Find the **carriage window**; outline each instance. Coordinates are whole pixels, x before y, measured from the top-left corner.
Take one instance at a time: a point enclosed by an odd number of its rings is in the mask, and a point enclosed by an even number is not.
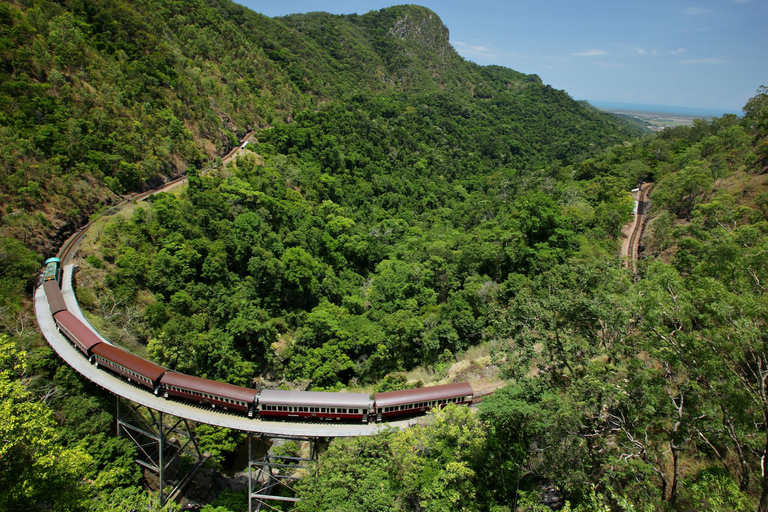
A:
[[[326,410],[326,409],[327,408],[321,408],[321,412],[324,413],[328,412]]]

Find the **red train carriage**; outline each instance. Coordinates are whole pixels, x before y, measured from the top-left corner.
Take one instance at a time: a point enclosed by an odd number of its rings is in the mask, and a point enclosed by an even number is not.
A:
[[[56,313],[54,317],[57,326],[60,332],[67,338],[82,352],[90,358],[92,349],[97,345],[102,343],[102,340],[84,324],[68,311],[64,310]]]
[[[123,350],[105,343],[93,346],[92,351],[95,365],[101,365],[153,391],[157,390],[160,384],[160,378],[166,373],[166,369]]]
[[[444,385],[374,394],[377,422],[390,418],[424,412],[434,407],[443,407],[449,403],[466,404],[471,405],[473,398],[473,390],[467,382]]]
[[[163,393],[165,398],[172,396],[193,400],[205,404],[209,404],[213,407],[219,407],[247,412],[249,417],[253,416],[255,401],[258,392],[257,390],[187,375],[170,371],[161,377]]]
[[[51,314],[55,316],[58,312],[67,310],[67,307],[57,281],[53,280],[48,280],[43,283],[45,293],[51,312]]]
[[[370,396],[365,393],[346,393],[266,390],[262,390],[258,396],[257,409],[261,418],[301,418],[327,420],[354,420],[366,422],[374,409]]]

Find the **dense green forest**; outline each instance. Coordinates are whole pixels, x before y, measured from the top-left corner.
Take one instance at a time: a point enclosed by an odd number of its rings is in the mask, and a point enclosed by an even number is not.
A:
[[[766,258],[768,239],[768,90],[761,88],[739,117],[731,116],[644,136],[639,128],[588,107],[531,76],[500,67],[475,65],[456,54],[436,13],[408,5],[348,17],[317,13],[269,19],[226,0],[72,0],[30,0],[0,4],[0,137],[4,163],[0,186],[0,510],[153,510],[129,442],[114,437],[114,401],[60,362],[36,330],[29,298],[40,263],[73,230],[125,195],[186,173],[188,186],[130,206],[130,215],[101,219],[95,236],[81,251],[78,300],[111,339],[172,369],[238,384],[324,390],[382,390],[411,385],[406,374],[432,381],[467,378],[456,363],[481,353],[506,384],[474,410],[447,408],[423,426],[370,438],[333,441],[297,489],[300,510],[543,510],[541,488],[556,488],[569,510],[768,510],[768,478],[762,466],[768,447]],[[621,227],[632,218],[631,190],[639,180],[654,182],[652,208],[637,274],[620,262]],[[240,440],[236,434],[200,426],[198,434],[216,469]],[[252,131],[251,145],[226,167],[218,158]],[[225,512],[242,506],[224,496],[205,511]]]

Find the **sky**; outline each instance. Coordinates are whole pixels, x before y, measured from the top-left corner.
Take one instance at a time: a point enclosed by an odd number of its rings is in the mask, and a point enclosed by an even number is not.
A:
[[[460,55],[480,65],[497,64],[525,73],[538,75],[544,83],[565,91],[577,100],[705,108],[738,113],[761,85],[768,85],[768,0],[588,0],[536,0],[516,1],[494,0],[422,0],[413,2],[428,7],[438,15],[450,31],[450,42]],[[234,0],[257,12],[272,17],[317,11],[339,14],[363,13],[406,2],[363,0]]]

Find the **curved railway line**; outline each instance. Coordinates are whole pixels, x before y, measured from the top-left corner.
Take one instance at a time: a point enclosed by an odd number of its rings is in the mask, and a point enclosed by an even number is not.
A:
[[[406,428],[416,423],[419,418],[409,418],[368,424],[324,423],[296,420],[287,421],[255,419],[189,402],[170,400],[155,395],[117,375],[101,370],[84,357],[57,328],[43,285],[36,289],[34,300],[36,317],[42,333],[50,345],[67,364],[90,381],[118,396],[145,407],[191,421],[253,433],[278,436],[345,437],[375,435],[390,428]],[[91,329],[104,343],[112,344],[95,330],[82,313],[76,298],[72,284],[75,266],[70,263],[93,222],[89,222],[65,241],[58,253],[63,269],[61,292],[67,308],[75,317]],[[141,201],[153,194],[167,190],[187,178],[181,177],[164,185],[160,188],[133,196],[110,208],[108,214],[114,214],[129,201]]]
[[[196,422],[248,432],[279,436],[346,437],[354,436],[375,435],[391,427],[398,428],[405,428],[416,423],[418,417],[384,423],[355,424],[282,421],[254,419],[232,413],[225,413],[196,404],[165,399],[148,392],[144,389],[113,374],[104,371],[91,364],[57,329],[44,289],[41,285],[36,291],[34,299],[36,316],[41,330],[50,345],[67,364],[90,381],[111,392],[135,403],[171,415]],[[62,292],[65,298],[74,296],[72,288],[72,277],[74,265],[65,265],[62,281]]]
[[[646,213],[648,194],[653,183],[644,183],[639,188],[637,193],[636,208],[636,213],[630,226],[630,232],[628,238],[623,245],[623,252],[622,256],[626,258],[626,267],[636,271],[636,266],[639,254],[639,247],[646,219]]]
[[[184,419],[216,426],[269,435],[332,437],[374,435],[389,427],[404,428],[416,423],[417,417],[381,423],[357,424],[304,422],[298,421],[266,421],[214,410],[201,405],[171,400],[156,396],[116,375],[100,370],[79,352],[58,330],[43,287],[39,286],[35,294],[35,311],[41,330],[49,343],[64,361],[84,377],[110,392],[143,406]],[[58,254],[64,270],[61,286],[62,295],[68,310],[95,333],[102,341],[109,344],[108,340],[100,336],[83,315],[72,288],[74,265],[69,264],[93,222],[89,222],[64,242]],[[628,267],[635,268],[639,242],[645,219],[644,204],[650,184],[643,184],[638,191],[638,206],[625,247]],[[155,193],[166,191],[187,179],[182,176],[158,189],[142,193],[127,199],[109,209],[108,214],[116,214],[128,201],[140,201]],[[477,401],[494,390],[483,390],[475,394]]]

